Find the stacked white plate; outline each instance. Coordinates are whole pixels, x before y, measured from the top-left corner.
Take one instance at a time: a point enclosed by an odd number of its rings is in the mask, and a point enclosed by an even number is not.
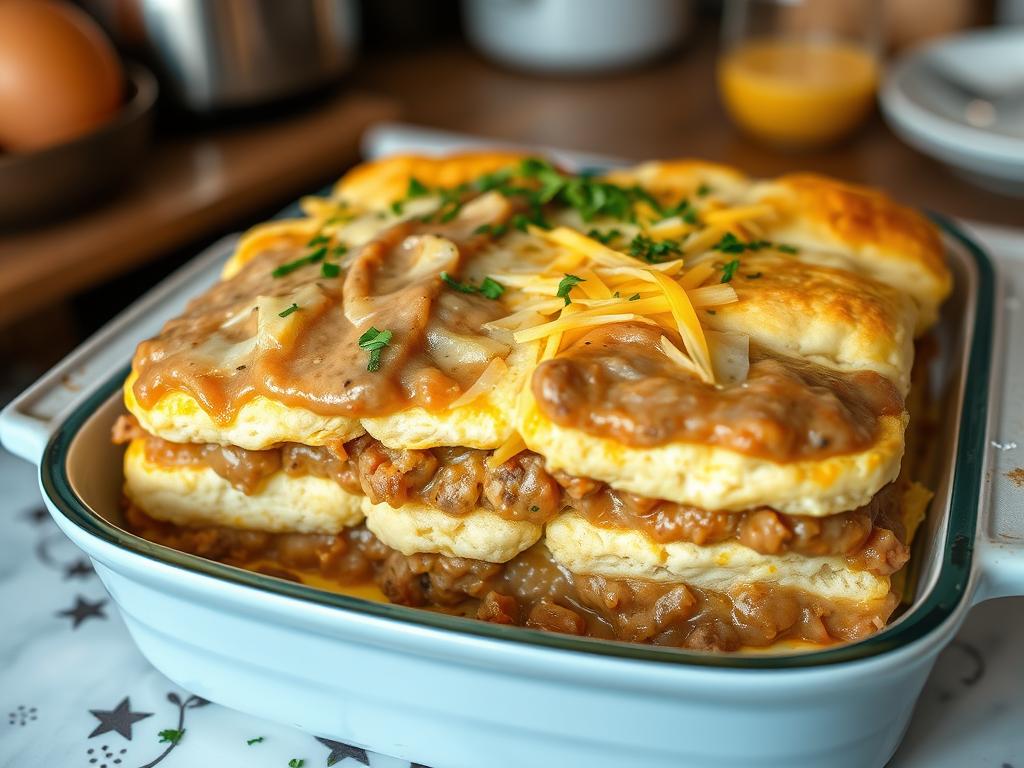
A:
[[[1024,196],[1024,26],[978,30],[952,37],[910,52],[891,66],[884,81],[880,96],[882,111],[894,131],[909,144],[949,165],[954,171],[984,187],[1006,194]]]

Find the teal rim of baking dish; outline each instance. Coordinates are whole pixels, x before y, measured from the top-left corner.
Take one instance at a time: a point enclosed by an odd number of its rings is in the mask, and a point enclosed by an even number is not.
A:
[[[66,418],[49,441],[40,463],[40,481],[45,494],[67,519],[89,534],[129,552],[220,580],[335,609],[432,628],[539,647],[603,655],[631,660],[738,669],[780,669],[810,667],[865,659],[916,641],[942,624],[964,600],[970,577],[984,462],[994,311],[994,273],[990,260],[980,248],[945,216],[931,214],[931,218],[970,254],[978,271],[978,288],[973,331],[969,350],[947,528],[940,569],[935,582],[923,601],[890,626],[862,640],[816,650],[787,653],[718,653],[555,634],[514,626],[506,626],[422,609],[362,599],[276,578],[174,550],[121,530],[95,514],[77,496],[70,485],[66,460],[71,443],[87,419],[123,385],[129,367],[117,372]]]

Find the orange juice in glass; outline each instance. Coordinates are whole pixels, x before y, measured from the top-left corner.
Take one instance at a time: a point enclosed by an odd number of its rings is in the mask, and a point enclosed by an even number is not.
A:
[[[872,110],[878,77],[877,33],[878,23],[877,3],[870,0],[830,0],[727,0],[723,22],[723,52],[718,63],[718,81],[721,97],[732,119],[748,133],[770,144],[793,148],[813,147],[828,144],[852,132]]]

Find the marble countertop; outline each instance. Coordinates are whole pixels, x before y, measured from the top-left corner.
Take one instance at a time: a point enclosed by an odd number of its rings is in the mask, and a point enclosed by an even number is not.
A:
[[[332,765],[407,768],[406,762],[267,722],[209,703],[176,686],[149,665],[135,647],[115,607],[86,558],[61,533],[42,506],[34,468],[0,450],[0,686],[0,767],[161,768],[284,766],[307,768]],[[990,601],[973,610],[955,641],[943,652],[921,696],[904,743],[889,765],[893,768],[1024,768],[1024,598]],[[1011,260],[1012,269],[1024,269],[1024,238],[1017,237],[1021,261]],[[1024,453],[1024,441],[1006,448]]]

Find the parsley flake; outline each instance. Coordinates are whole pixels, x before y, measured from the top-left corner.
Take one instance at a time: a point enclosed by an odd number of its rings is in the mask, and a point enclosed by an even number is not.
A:
[[[180,742],[185,732],[185,729],[166,729],[161,731],[158,733],[159,739],[159,743],[168,743],[176,745]]]
[[[536,505],[534,505],[530,507],[530,512],[533,513],[539,512],[540,508]]]
[[[698,187],[695,194],[699,197],[704,197],[710,194],[712,191],[711,187],[706,183],[701,183]]]
[[[452,277],[448,272],[444,271],[440,274],[441,280],[451,288],[462,293],[473,294],[477,293],[489,299],[495,300],[499,299],[504,292],[505,288],[502,284],[490,277],[485,277],[479,286],[475,286],[469,283],[462,282]]]
[[[300,308],[297,304],[293,302],[289,307],[277,314],[279,317],[283,318],[287,317],[292,314],[299,310]]]
[[[640,293],[636,293],[629,297],[628,301],[635,301],[640,299]]]
[[[757,273],[746,274],[745,277],[746,279],[753,280],[759,279],[763,276],[763,272],[755,272]]]
[[[473,230],[473,234],[480,235],[487,235],[495,238],[499,238],[505,234],[508,230],[508,226],[506,224],[498,223],[488,223],[480,226]]]
[[[723,272],[720,283],[727,283],[731,281],[740,265],[739,259],[733,259],[725,264],[723,267]]]
[[[379,330],[374,327],[371,327],[359,337],[358,342],[359,347],[369,352],[369,358],[367,367],[367,371],[371,372],[375,372],[379,370],[381,366],[381,352],[390,342],[393,335],[390,330]]]
[[[629,244],[630,255],[640,258],[649,263],[658,263],[663,261],[673,254],[679,254],[681,250],[679,243],[671,240],[655,241],[643,234],[637,234]]]
[[[428,187],[414,177],[410,177],[406,193],[404,197],[393,202],[390,207],[393,214],[400,216],[404,211],[404,203],[417,198],[426,196],[431,193]]]
[[[717,243],[712,246],[712,250],[719,251],[723,253],[736,254],[743,253],[746,249],[746,245],[731,232],[726,232]]]
[[[304,266],[320,262],[327,256],[327,247],[320,246],[307,255],[293,261],[280,265],[272,271],[272,277],[277,278],[285,276]]]
[[[331,238],[327,235],[321,232],[319,232],[310,239],[307,243],[307,247],[313,247],[329,243]]]
[[[784,244],[776,244],[776,250],[783,253],[790,254],[796,254],[800,251],[795,246]]]
[[[289,768],[302,768],[305,764],[305,760],[303,759],[294,758],[289,760],[288,765]]]
[[[335,263],[325,262],[321,264],[321,276],[327,278],[335,278],[340,275],[341,269],[339,265]]]
[[[602,232],[596,229],[590,229],[587,233],[587,237],[595,240],[605,245],[608,245],[623,235],[619,229],[613,229]]]
[[[262,743],[264,741],[264,737],[260,736],[246,740],[247,745],[251,746],[258,743]]]
[[[557,288],[556,297],[563,298],[566,306],[571,303],[570,292],[573,287],[585,281],[585,279],[566,273],[559,283]]]

